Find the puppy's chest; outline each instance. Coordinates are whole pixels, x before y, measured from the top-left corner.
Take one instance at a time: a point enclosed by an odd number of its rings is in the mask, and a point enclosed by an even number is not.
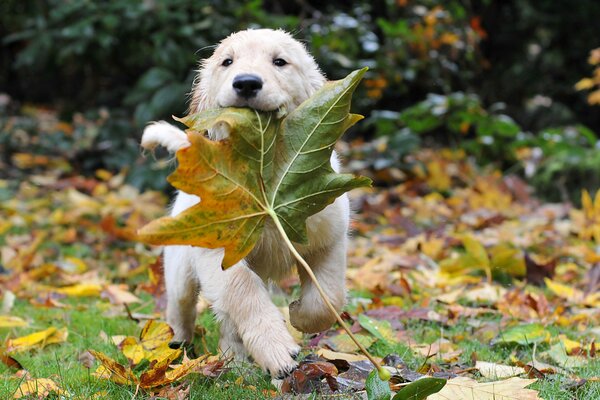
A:
[[[287,247],[280,234],[272,222],[267,220],[260,238],[256,246],[252,251],[247,258],[251,268],[255,272],[265,281],[269,279],[276,281],[283,278],[289,274],[295,265],[295,261],[292,254]]]

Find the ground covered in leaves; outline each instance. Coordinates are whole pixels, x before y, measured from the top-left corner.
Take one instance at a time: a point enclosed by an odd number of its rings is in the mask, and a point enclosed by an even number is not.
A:
[[[392,371],[391,389],[396,391],[424,375],[450,379],[436,398],[600,399],[600,368],[596,344],[600,339],[600,199],[583,193],[581,209],[567,204],[545,204],[535,198],[523,180],[473,165],[463,153],[449,150],[423,150],[405,160],[411,168],[377,170],[360,157],[374,149],[357,143],[341,149],[352,161],[347,169],[373,177],[378,187],[350,192],[356,210],[348,273],[349,301],[344,316],[358,337]],[[15,154],[23,165],[33,168],[27,181],[0,180],[0,343],[0,398],[124,398],[211,399],[287,397],[289,392],[361,398],[371,366],[341,329],[336,327],[312,337],[295,334],[303,347],[301,367],[276,390],[270,379],[255,366],[234,363],[218,355],[218,328],[204,300],[199,302],[200,315],[193,349],[171,350],[166,345],[173,333],[162,321],[165,302],[159,250],[135,242],[135,229],[164,214],[167,196],[156,192],[142,192],[124,183],[125,175],[99,170],[94,177],[65,176],[57,166],[47,169],[31,155]],[[298,293],[298,279],[291,277],[273,289],[273,298],[283,309]]]

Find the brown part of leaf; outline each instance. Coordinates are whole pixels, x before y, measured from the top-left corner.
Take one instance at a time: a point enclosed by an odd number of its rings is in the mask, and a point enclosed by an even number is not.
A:
[[[557,260],[553,259],[547,263],[543,264],[536,263],[529,255],[528,253],[525,253],[526,275],[527,281],[532,284],[541,286],[544,282],[544,278],[551,278],[554,276],[557,265]]]
[[[13,369],[20,370],[24,369],[20,362],[15,359],[4,351],[4,349],[0,349],[0,361],[6,365],[8,367]]]
[[[100,361],[102,365],[110,374],[107,378],[117,383],[124,384],[137,384],[139,379],[135,376],[130,369],[123,366],[103,353],[90,349],[89,352],[96,360]]]

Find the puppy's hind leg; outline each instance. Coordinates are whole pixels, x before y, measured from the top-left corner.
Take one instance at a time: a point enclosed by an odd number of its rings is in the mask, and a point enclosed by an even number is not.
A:
[[[164,252],[165,282],[167,297],[167,306],[166,315],[168,323],[174,331],[174,336],[170,346],[174,348],[179,348],[185,342],[190,343],[193,337],[196,315],[196,307],[199,290],[199,282],[190,262],[191,248],[188,246],[166,246]]]
[[[218,319],[224,322],[222,329],[228,330],[222,338],[221,345],[227,347],[222,350],[240,351],[238,340],[240,339],[249,354],[263,369],[274,377],[283,377],[294,369],[297,365],[295,358],[300,349],[287,329],[283,316],[271,301],[268,291],[263,282],[248,266],[244,260],[224,271],[222,271],[219,258],[216,263],[209,265],[196,265],[197,271],[202,287],[203,293],[212,304]]]
[[[342,240],[305,257],[306,260],[311,267],[319,283],[338,313],[346,302],[345,282],[346,260],[346,237]],[[337,319],[324,302],[315,286],[302,267],[298,265],[298,270],[301,281],[301,298],[291,303],[289,307],[291,324],[297,329],[306,333],[316,333],[328,329]]]

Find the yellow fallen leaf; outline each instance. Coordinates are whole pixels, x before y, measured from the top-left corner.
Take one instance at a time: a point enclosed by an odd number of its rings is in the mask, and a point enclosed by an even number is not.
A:
[[[283,314],[286,324],[288,330],[294,339],[298,344],[302,343],[303,338],[303,334],[292,325],[290,321],[289,311],[289,307],[279,307],[280,312]]]
[[[189,359],[174,369],[168,370],[169,365],[178,357],[167,358],[158,362],[140,376],[140,386],[143,388],[152,388],[169,384],[183,377],[196,370],[201,365],[204,363],[208,356],[209,355],[204,355],[195,359]]]
[[[581,302],[584,296],[582,291],[572,287],[556,282],[555,282],[548,278],[544,278],[544,281],[549,290],[557,296],[572,302]]]
[[[15,399],[19,399],[25,397],[30,398],[33,396],[38,399],[44,399],[50,395],[50,393],[54,393],[59,396],[64,396],[69,397],[70,395],[68,392],[60,388],[58,384],[49,378],[38,378],[36,379],[30,379],[22,383],[17,390],[13,397]]]
[[[562,334],[561,333],[558,337],[564,348],[567,354],[569,354],[574,350],[577,348],[582,348],[585,346],[582,346],[580,342],[569,339],[566,335]]]
[[[93,375],[102,379],[107,379],[119,384],[136,384],[139,382],[137,378],[130,369],[123,366],[103,353],[92,350],[88,350],[101,364]]]
[[[500,379],[512,377],[525,373],[525,371],[523,368],[498,364],[489,362],[477,361],[475,367],[480,371],[481,375],[487,378]]]
[[[328,360],[344,360],[350,362],[360,361],[364,360],[368,360],[366,356],[357,354],[351,354],[332,351],[324,348],[322,348],[317,351],[317,355],[324,358]]]
[[[68,336],[68,332],[66,327],[59,329],[52,327],[45,330],[33,333],[28,335],[13,339],[8,339],[5,345],[7,353],[11,353],[20,352],[35,348],[42,348],[49,344],[65,342]]]
[[[447,381],[446,385],[439,392],[429,396],[427,400],[526,400],[542,400],[538,395],[538,391],[524,388],[535,382],[537,379],[532,379],[510,378],[505,380],[483,383],[479,383],[470,378],[462,377],[458,377]]]
[[[21,318],[14,316],[12,316],[0,315],[0,328],[6,328],[23,327],[29,325],[26,321]]]
[[[100,284],[92,283],[83,283],[70,286],[59,288],[53,289],[54,292],[74,297],[82,297],[99,296],[102,290],[102,286]]]
[[[139,338],[131,337],[125,338],[119,345],[123,353],[128,359],[132,365],[137,365],[144,359],[151,361],[160,361],[165,359],[176,358],[181,354],[181,349],[171,349],[168,345],[173,337],[173,332],[169,325],[164,322],[160,322],[153,320],[149,320],[143,328]]]

